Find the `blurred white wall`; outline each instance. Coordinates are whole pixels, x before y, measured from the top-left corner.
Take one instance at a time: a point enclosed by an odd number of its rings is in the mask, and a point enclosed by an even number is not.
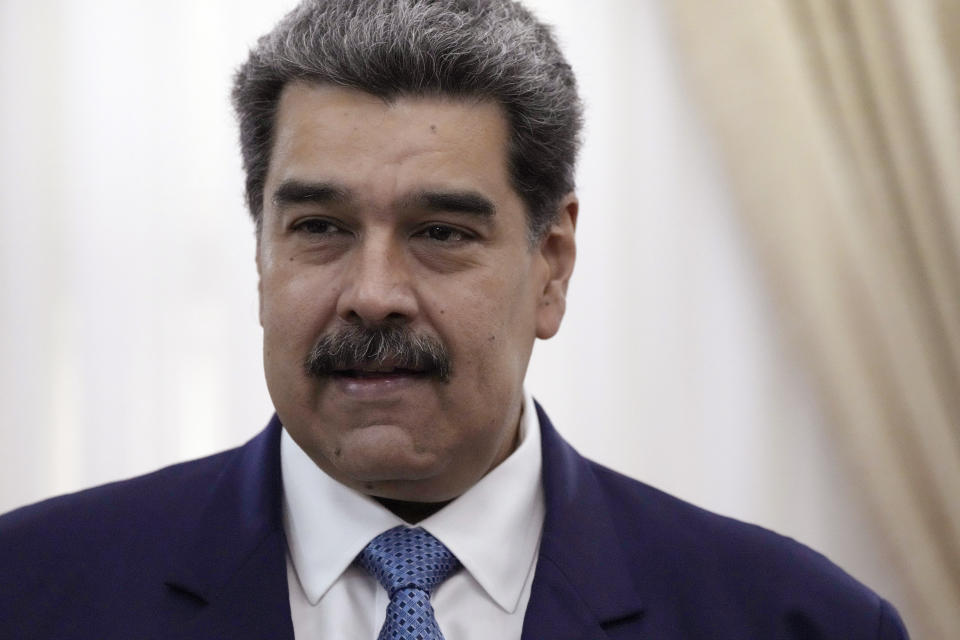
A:
[[[228,94],[232,72],[256,37],[267,30],[295,2],[252,0],[0,0],[0,388],[0,512],[48,496],[139,473],[238,444],[265,425],[271,410],[262,377],[252,230],[242,200],[242,179]],[[773,528],[813,545],[897,602],[899,586],[887,566],[883,537],[860,502],[854,479],[834,451],[826,424],[796,358],[778,330],[773,304],[734,211],[709,139],[686,92],[659,3],[653,0],[529,0],[528,5],[553,24],[579,76],[588,119],[580,172],[579,258],[561,335],[536,347],[527,382],[562,431],[587,455],[705,507]]]

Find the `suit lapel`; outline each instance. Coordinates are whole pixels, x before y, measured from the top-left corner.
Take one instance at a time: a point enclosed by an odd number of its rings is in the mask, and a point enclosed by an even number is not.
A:
[[[218,480],[203,498],[200,511],[189,514],[179,526],[180,538],[171,542],[173,549],[166,587],[169,592],[171,626],[165,638],[202,639],[228,638],[233,640],[270,638],[280,640],[293,640],[286,576],[286,543],[282,525],[282,488],[279,447],[281,425],[275,416],[261,434],[233,453]]]
[[[200,500],[200,511],[187,509],[181,522],[174,524],[177,536],[171,543],[170,571],[165,586],[169,592],[168,629],[164,630],[164,639],[198,640],[293,639],[286,578],[286,544],[282,523],[282,488],[279,447],[281,426],[276,416],[262,433],[231,455],[219,479]],[[546,515],[537,568],[523,625],[522,640],[608,640],[612,638],[643,638],[643,610],[607,508],[607,501],[588,462],[562,440],[538,404],[537,409],[541,427]]]
[[[609,513],[607,501],[588,462],[573,450],[557,433],[541,408],[537,405],[542,437],[544,490],[546,506],[546,518],[531,595],[524,621],[522,640],[603,640],[620,637],[641,638],[643,609]]]

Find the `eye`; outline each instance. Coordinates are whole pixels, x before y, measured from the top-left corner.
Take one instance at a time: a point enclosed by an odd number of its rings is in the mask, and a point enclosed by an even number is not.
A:
[[[455,227],[441,224],[432,224],[419,231],[417,235],[433,241],[445,243],[458,243],[466,241],[472,238],[471,234]]]
[[[308,218],[294,224],[291,228],[295,231],[313,235],[331,235],[343,232],[342,228],[327,220],[319,218]]]

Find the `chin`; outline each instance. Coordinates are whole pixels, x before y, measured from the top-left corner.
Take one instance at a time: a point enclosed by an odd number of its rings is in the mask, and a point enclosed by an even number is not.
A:
[[[415,453],[405,454],[398,448],[391,451],[386,455],[371,455],[365,452],[352,452],[345,446],[341,455],[336,459],[335,464],[338,471],[351,479],[353,484],[360,483],[426,483],[442,474],[447,465],[440,456],[429,453]]]

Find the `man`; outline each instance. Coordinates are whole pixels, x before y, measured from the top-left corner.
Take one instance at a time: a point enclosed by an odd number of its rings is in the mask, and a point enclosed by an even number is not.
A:
[[[0,518],[1,636],[15,638],[522,638],[526,640],[578,638],[906,638],[893,608],[811,550],[764,530],[704,512],[581,458],[558,435],[546,416],[522,390],[534,338],[551,338],[561,321],[575,256],[574,230],[579,209],[572,180],[581,113],[573,76],[547,29],[511,0],[307,0],[258,43],[236,78],[234,101],[239,115],[248,200],[257,230],[257,260],[266,381],[277,413],[264,432],[239,449],[19,510]]]

